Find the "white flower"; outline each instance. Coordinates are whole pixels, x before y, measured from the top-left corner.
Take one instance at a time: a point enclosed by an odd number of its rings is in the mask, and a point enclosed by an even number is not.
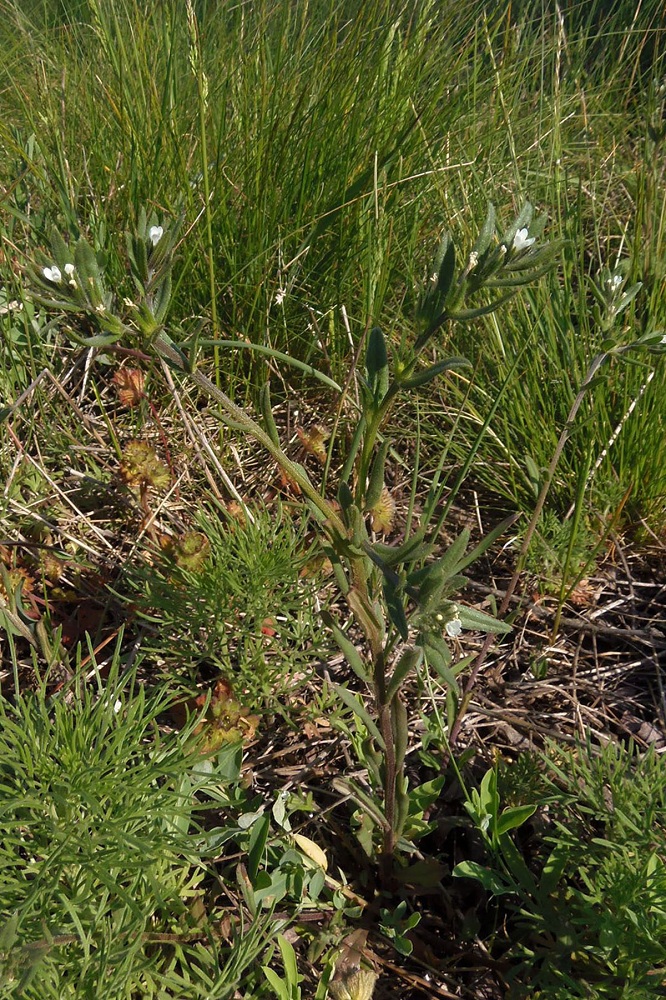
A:
[[[535,243],[535,237],[528,237],[528,228],[521,228],[515,234],[512,245],[514,250],[520,251],[529,247]]]
[[[71,263],[67,263],[64,267],[65,274],[69,277],[72,277],[75,271],[75,266]]]
[[[282,288],[279,288],[275,296],[274,301],[277,306],[281,306],[284,301],[286,294],[286,290]]]
[[[449,637],[454,638],[460,635],[462,631],[462,624],[460,618],[456,616],[445,624],[445,629],[446,633]]]
[[[113,712],[117,715],[122,709],[122,703],[120,699],[117,699],[113,706]]]
[[[476,266],[478,262],[479,257],[477,252],[473,251],[470,254],[467,268],[468,272],[472,271]]]
[[[56,283],[60,283],[62,278],[61,272],[59,268],[55,264],[51,267],[47,267],[43,268],[43,274],[46,279],[51,282]]]
[[[152,226],[149,231],[149,237],[152,243],[153,247],[155,247],[163,236],[163,226]]]

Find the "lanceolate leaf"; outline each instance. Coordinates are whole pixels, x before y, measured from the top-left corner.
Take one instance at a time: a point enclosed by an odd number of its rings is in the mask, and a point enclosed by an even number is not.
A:
[[[389,617],[403,640],[407,642],[409,628],[404,608],[403,599],[399,590],[385,577],[384,584],[384,595]]]
[[[498,634],[505,634],[511,631],[510,626],[476,609],[459,606],[458,616],[464,629],[476,630],[486,632]]]
[[[441,361],[427,368],[420,371],[400,384],[406,389],[418,388],[426,385],[445,371],[453,370],[457,370],[461,368],[472,367],[468,360],[463,358],[453,357]]]
[[[348,689],[340,685],[333,685],[333,688],[340,698],[363,723],[368,731],[373,737],[382,750],[386,750],[386,745],[376,724],[363,704],[359,696]]]
[[[474,319],[492,313],[515,296],[518,291],[512,291],[497,299],[485,306],[475,308],[463,309],[452,315],[451,318],[458,321]]]
[[[420,648],[410,647],[403,652],[395,667],[387,687],[386,696],[386,700],[390,703],[406,679],[419,665],[423,657],[423,650]]]
[[[437,291],[441,309],[445,303],[455,275],[455,246],[449,237],[445,236],[442,241],[443,253],[440,251],[441,256],[438,270]]]
[[[391,546],[377,542],[367,546],[368,555],[379,565],[384,564],[390,567],[396,566],[407,561],[414,561],[425,557],[431,553],[433,548],[432,544],[424,542],[425,530],[419,530],[399,546]]]
[[[386,459],[391,442],[389,438],[385,438],[381,444],[375,457],[369,479],[368,487],[365,498],[365,504],[366,510],[372,509],[378,502],[381,496],[385,480],[384,476]]]
[[[333,779],[333,787],[338,791],[350,796],[364,811],[366,811],[374,823],[381,828],[386,829],[388,825],[380,804],[361,788],[358,783],[350,779]]]
[[[270,381],[266,381],[262,387],[260,394],[260,407],[264,423],[264,427],[272,441],[278,447],[280,447],[280,440],[272,409],[270,390]]]
[[[322,612],[322,618],[325,623],[332,631],[334,638],[345,658],[357,676],[366,683],[370,683],[370,678],[359,651],[353,643],[337,625],[329,612]]]
[[[87,288],[90,281],[97,281],[100,276],[99,269],[94,252],[86,240],[82,237],[76,242],[74,253],[75,264],[83,283]]]
[[[466,553],[463,557],[456,565],[456,571],[460,572],[473,563],[484,554],[493,543],[510,527],[511,527],[520,516],[519,514],[512,514],[501,522],[491,531],[482,540],[475,548]]]
[[[388,357],[386,343],[383,333],[379,327],[375,327],[369,333],[366,354],[366,368],[369,386],[372,392],[376,404],[381,403],[387,393],[389,382],[389,376]]]
[[[489,247],[495,232],[496,215],[494,205],[489,202],[488,207],[487,217],[474,245],[472,253],[479,257],[486,252]]]

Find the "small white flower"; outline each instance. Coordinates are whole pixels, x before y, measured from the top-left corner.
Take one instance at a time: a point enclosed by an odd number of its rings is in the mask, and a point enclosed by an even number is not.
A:
[[[477,265],[479,257],[477,252],[473,251],[470,254],[467,268],[468,272],[472,270]]]
[[[286,290],[282,288],[279,288],[275,296],[274,301],[277,306],[281,306],[284,301],[286,294]]]
[[[149,231],[149,237],[154,248],[158,244],[163,235],[163,226],[152,226]]]
[[[499,247],[499,252],[502,257],[506,255],[507,251],[507,248],[505,244],[501,244]]]
[[[43,274],[46,279],[54,283],[61,283],[62,275],[60,270],[55,264],[51,267],[47,267],[43,268]]]
[[[512,245],[514,250],[520,251],[529,247],[535,243],[535,237],[528,237],[528,228],[521,228],[515,234]]]
[[[460,635],[462,631],[462,624],[460,619],[457,616],[446,623],[445,628],[446,633],[449,637],[454,638]]]
[[[122,703],[120,699],[117,699],[113,706],[113,711],[116,715],[121,711],[122,707]]]
[[[75,271],[75,266],[71,263],[67,263],[64,267],[65,274],[71,278]]]

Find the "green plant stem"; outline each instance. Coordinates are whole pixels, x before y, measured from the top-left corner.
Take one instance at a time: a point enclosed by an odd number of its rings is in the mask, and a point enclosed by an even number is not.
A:
[[[387,697],[385,650],[380,648],[374,658],[374,678],[376,693],[379,728],[385,744],[384,767],[384,808],[387,824],[383,832],[383,842],[380,863],[381,876],[383,885],[388,888],[392,877],[392,864],[396,846],[396,794],[397,766],[395,750],[395,740],[391,717],[391,704]]]
[[[596,374],[610,355],[607,351],[595,356],[583,380],[569,412],[552,457],[532,515],[528,524],[518,556],[517,563],[498,611],[497,617],[501,620],[507,612],[512,597],[523,570],[525,559],[551,486],[555,472],[578,412],[590,385]],[[494,642],[494,635],[488,634],[476,658],[465,687],[460,707],[449,735],[449,752],[455,745],[481,669]],[[501,665],[497,671],[501,675]]]
[[[379,728],[385,743],[384,805],[387,824],[384,833],[380,863],[382,883],[389,886],[397,838],[395,829],[397,768],[391,713],[391,704],[387,697],[385,650],[380,627],[372,611],[368,582],[366,557],[348,555],[353,586],[348,597],[349,604],[364,632],[369,645],[374,667],[373,677]],[[307,498],[325,518],[333,546],[345,544],[349,534],[337,512],[316,490],[301,467],[290,460],[256,422],[199,370],[187,372],[192,380],[223,408],[225,418],[231,426],[248,434],[266,449],[285,473],[295,480]],[[162,333],[154,342],[154,348],[161,358],[173,364],[183,372],[187,371],[184,359]],[[382,414],[378,411],[370,429],[370,434],[376,435]]]

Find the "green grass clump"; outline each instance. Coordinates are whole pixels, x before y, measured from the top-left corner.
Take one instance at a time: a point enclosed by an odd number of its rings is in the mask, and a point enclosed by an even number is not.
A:
[[[518,789],[526,774],[524,764],[513,777],[509,768],[503,771],[504,788],[513,788],[512,797],[533,796],[543,810],[540,822],[547,830],[540,843],[527,842],[528,853],[536,846],[538,857],[531,856],[530,869],[539,871],[534,892],[513,865],[521,899],[515,934],[521,943],[511,949],[520,964],[515,968],[516,978],[530,993],[515,993],[543,998],[585,997],[634,999],[651,997],[666,973],[666,872],[663,855],[666,838],[666,769],[659,753],[609,745],[596,754],[590,746],[564,750],[552,744],[545,759],[546,771],[534,772],[532,789]]]
[[[189,728],[160,738],[157,719],[166,711],[175,696],[165,689],[151,695],[130,676],[118,679],[118,661],[115,657],[110,681],[86,687],[82,674],[74,686],[48,698],[44,688],[0,703],[0,802],[2,813],[0,912],[2,916],[1,995],[27,998],[101,996],[110,998],[133,996],[193,997],[231,995],[262,941],[261,922],[240,942],[228,948],[207,930],[205,905],[207,868],[193,791],[215,771],[215,765],[198,774],[201,763]],[[221,771],[217,784],[222,794],[225,780]]]
[[[177,322],[189,333],[203,316],[216,336],[287,350],[342,380],[350,352],[367,326],[380,320],[396,339],[407,336],[417,287],[424,276],[429,247],[442,225],[450,226],[460,244],[489,199],[509,214],[525,196],[549,213],[549,237],[567,237],[559,273],[497,320],[479,321],[475,332],[447,345],[479,365],[472,391],[459,397],[446,383],[437,410],[435,439],[461,462],[474,449],[473,478],[527,511],[534,495],[533,468],[545,469],[574,394],[603,337],[593,318],[589,281],[620,260],[644,288],[626,321],[639,332],[666,324],[663,198],[663,21],[657,0],[630,9],[625,3],[549,6],[513,5],[491,11],[479,0],[460,8],[432,3],[400,5],[378,0],[361,7],[263,2],[243,7],[203,3],[183,3],[81,2],[8,5],[0,31],[5,59],[0,82],[7,113],[0,129],[6,257],[47,241],[52,223],[75,239],[83,227],[113,276],[123,274],[114,234],[133,225],[144,206],[165,218],[185,214],[188,229],[175,286]],[[593,396],[560,465],[550,500],[561,515],[570,509],[585,463],[590,462],[586,503],[608,520],[625,504],[625,521],[661,527],[665,517],[661,429],[664,374],[613,366]],[[17,375],[32,354],[34,374],[44,354],[42,332],[22,321],[2,334],[12,397],[31,374]],[[237,380],[248,395],[264,370],[247,356],[213,351],[218,379]],[[478,434],[493,404],[498,407],[479,441]]]

